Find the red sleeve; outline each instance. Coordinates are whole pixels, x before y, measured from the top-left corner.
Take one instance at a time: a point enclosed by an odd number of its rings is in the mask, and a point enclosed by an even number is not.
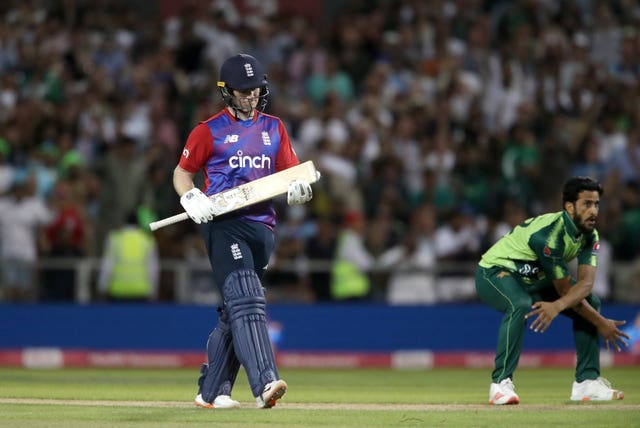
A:
[[[300,162],[295,151],[292,146],[290,139],[282,121],[280,119],[279,121],[280,145],[276,160],[276,171],[281,171],[288,168],[298,165]]]
[[[213,138],[207,125],[203,123],[200,123],[193,129],[188,138],[179,161],[179,166],[187,171],[193,173],[197,173],[211,156],[213,151]]]

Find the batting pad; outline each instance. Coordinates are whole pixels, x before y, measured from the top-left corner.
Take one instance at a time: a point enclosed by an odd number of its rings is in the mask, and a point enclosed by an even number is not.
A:
[[[232,333],[234,349],[237,357],[244,367],[254,396],[259,396],[267,383],[278,379],[278,375],[273,351],[268,333],[265,308],[266,304],[263,288],[257,275],[252,269],[239,269],[228,275],[223,286],[223,293]]]
[[[231,395],[231,391],[240,367],[240,363],[236,356],[233,345],[230,325],[228,323],[228,316],[224,308],[219,308],[220,315],[217,326],[211,333],[208,340],[207,345],[208,364],[203,365],[201,371],[201,376],[199,380],[200,393],[206,402],[212,403],[216,396],[221,395]]]

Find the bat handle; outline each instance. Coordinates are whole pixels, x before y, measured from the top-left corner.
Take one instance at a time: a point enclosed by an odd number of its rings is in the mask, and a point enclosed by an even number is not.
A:
[[[188,213],[184,212],[179,214],[150,223],[149,225],[151,232],[167,226],[189,219]]]

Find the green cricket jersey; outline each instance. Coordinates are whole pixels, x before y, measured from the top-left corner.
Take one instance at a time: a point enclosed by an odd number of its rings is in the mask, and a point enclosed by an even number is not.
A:
[[[566,211],[554,212],[527,219],[495,243],[482,257],[479,263],[481,267],[488,268],[499,266],[513,273],[518,274],[525,283],[531,285],[550,285],[550,280],[560,279],[569,276],[568,262],[577,257],[579,264],[597,265],[597,254],[599,247],[599,236],[596,229],[588,236],[581,234]]]

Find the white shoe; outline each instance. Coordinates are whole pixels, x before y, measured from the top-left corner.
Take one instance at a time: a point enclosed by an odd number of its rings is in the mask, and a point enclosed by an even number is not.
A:
[[[284,396],[287,390],[287,383],[283,380],[277,380],[269,383],[265,386],[262,394],[256,398],[257,408],[270,408],[274,406],[278,400]]]
[[[195,398],[195,400],[194,401],[197,406],[205,408],[214,408],[213,404],[205,401],[204,400],[201,394],[198,394]]]
[[[228,395],[218,395],[215,399],[213,403],[214,408],[218,409],[235,408],[240,408],[240,404],[238,401],[234,400]]]
[[[200,407],[212,409],[214,408],[216,409],[239,408],[240,404],[238,401],[234,400],[228,395],[218,395],[215,399],[213,403],[208,403],[203,399],[201,394],[198,394],[195,399],[195,404]]]
[[[609,381],[604,378],[600,377],[593,380],[585,380],[580,383],[573,381],[572,391],[570,399],[573,401],[601,401],[620,400],[624,398],[624,393],[618,390],[612,389]]]
[[[492,383],[490,387],[489,404],[500,405],[519,404],[519,396],[515,392],[515,386],[510,378],[506,378],[499,383]]]

